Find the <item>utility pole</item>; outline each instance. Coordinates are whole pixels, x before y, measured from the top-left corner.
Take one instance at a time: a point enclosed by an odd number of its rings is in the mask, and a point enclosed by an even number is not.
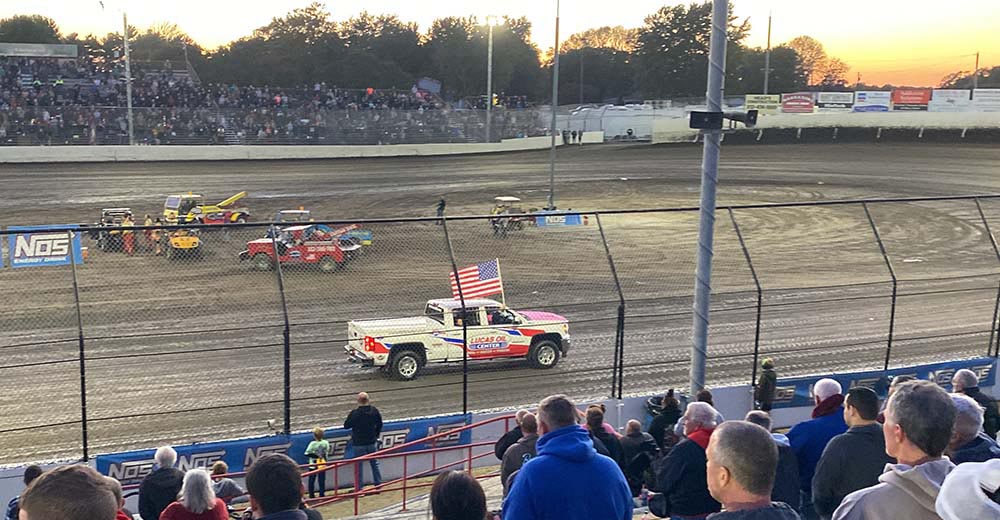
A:
[[[763,94],[766,95],[769,93],[769,77],[771,69],[770,67],[771,47],[772,14],[769,12],[768,22],[767,43],[765,56],[764,79]]]
[[[975,66],[973,74],[972,83],[972,89],[974,90],[978,88],[978,84],[980,57],[980,53],[978,50],[975,56]]]
[[[487,17],[488,33],[488,55],[487,78],[487,100],[486,123],[486,130],[485,134],[487,143],[491,143],[491,125],[493,101],[492,76],[493,58],[493,41],[494,17]]]
[[[557,120],[558,96],[559,66],[559,39],[560,7],[560,0],[556,0],[555,34],[554,53],[552,84],[552,93],[551,120],[550,131],[551,135],[550,154],[550,171],[548,204],[546,209],[551,210],[555,210],[554,185],[556,150]]]
[[[580,62],[579,65],[579,104],[583,106],[584,100],[584,60],[583,49],[580,50],[578,54]]]
[[[860,72],[858,72],[857,75],[855,90],[859,89],[861,84],[862,76]]]
[[[129,29],[127,19],[127,13],[123,12],[123,20],[124,30],[123,35],[125,62],[125,73],[127,104],[127,114],[128,136],[130,146],[135,144],[134,139],[134,125],[133,110],[132,87],[132,80],[130,64]]]
[[[707,353],[713,248],[718,168],[722,129],[703,130],[704,141],[699,212],[699,231],[697,255],[690,377],[690,391],[692,395],[704,388]],[[728,0],[713,0],[708,77],[706,96],[708,113],[721,113],[724,87],[727,36]]]

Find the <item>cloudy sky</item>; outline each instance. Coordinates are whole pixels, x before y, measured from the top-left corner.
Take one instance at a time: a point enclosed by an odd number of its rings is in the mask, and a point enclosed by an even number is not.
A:
[[[753,29],[748,43],[763,46],[766,41],[768,12],[774,13],[773,41],[776,45],[804,33],[822,41],[830,54],[845,60],[851,66],[850,81],[860,73],[864,82],[933,85],[951,71],[973,69],[975,52],[980,51],[983,66],[1000,65],[1000,0],[967,0],[931,1],[909,0],[732,0],[737,15],[750,18]],[[163,21],[176,23],[202,45],[211,48],[240,37],[292,9],[309,4],[311,0],[176,0],[155,2],[148,0],[104,0],[104,11],[96,0],[7,0],[0,3],[0,16],[35,13],[53,17],[65,32],[106,34],[121,27],[120,12],[127,9],[131,24],[141,29]],[[325,3],[337,20],[347,19],[365,9],[373,13],[393,13],[426,29],[433,19],[445,16],[490,15],[527,16],[533,24],[533,37],[540,48],[550,48],[554,40],[555,0],[378,0],[358,1],[329,0]],[[641,26],[645,16],[662,6],[679,2],[659,0],[634,0],[618,3],[601,0],[566,0],[562,2],[561,38],[585,29],[605,25]]]

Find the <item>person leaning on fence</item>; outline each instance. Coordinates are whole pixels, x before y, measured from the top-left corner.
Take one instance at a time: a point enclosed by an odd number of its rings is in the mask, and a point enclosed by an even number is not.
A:
[[[329,442],[324,439],[324,433],[323,429],[317,427],[312,430],[314,440],[310,442],[306,449],[304,454],[307,458],[310,464],[309,468],[310,472],[324,469],[329,455],[330,447]],[[315,498],[315,487],[317,479],[319,484],[319,497],[325,496],[326,482],[326,471],[320,471],[317,473],[311,473],[308,477],[308,494],[309,498]]]
[[[774,363],[772,359],[768,358],[762,361],[761,366],[763,370],[759,378],[755,391],[754,397],[757,409],[768,412],[772,409],[777,387],[777,376],[774,367]]]
[[[371,404],[369,396],[366,392],[360,392],[357,397],[358,407],[351,411],[344,423],[344,429],[351,429],[351,440],[355,458],[374,453],[378,450],[378,442],[383,425],[382,418],[377,408]],[[373,479],[373,483],[377,488],[381,483],[381,476],[378,460],[373,458],[369,460]],[[357,472],[358,486],[362,488],[364,481],[363,464],[357,464],[355,471]]]
[[[37,465],[29,465],[25,470],[23,474],[23,482],[26,488],[36,479],[42,475],[43,471],[41,467]],[[10,500],[6,509],[5,520],[18,520],[19,512],[19,504],[20,496],[16,496]]]
[[[952,434],[946,453],[951,461],[956,465],[971,462],[983,462],[993,459],[1000,459],[1000,448],[995,441],[982,431],[984,416],[983,408],[974,399],[962,394],[952,394],[951,396],[957,412]]]
[[[760,426],[742,421],[731,421],[722,424],[713,432],[706,452],[707,462],[706,466],[707,486],[712,496],[721,503],[724,511],[710,515],[709,520],[799,520],[799,515],[786,503],[772,502],[771,497],[778,460],[778,451],[769,432]]]
[[[223,500],[216,497],[212,487],[210,475],[204,469],[191,469],[185,474],[181,491],[177,500],[169,505],[160,516],[160,520],[227,520],[229,516],[226,504]]]
[[[21,496],[19,516],[20,520],[115,520],[119,506],[113,491],[106,478],[90,467],[79,465],[67,465],[48,471],[37,478]]]
[[[981,391],[979,387],[979,378],[973,371],[966,369],[961,369],[956,372],[952,379],[953,391],[956,393],[962,393],[972,398],[984,408],[984,419],[983,428],[986,434],[995,440],[1000,429],[1000,413],[998,413],[998,406],[994,397]]]
[[[138,504],[140,516],[144,520],[158,520],[163,510],[175,500],[182,486],[184,475],[182,471],[173,467],[177,459],[177,454],[175,450],[167,445],[157,449],[154,456],[155,465],[156,469],[144,478],[139,486]]]

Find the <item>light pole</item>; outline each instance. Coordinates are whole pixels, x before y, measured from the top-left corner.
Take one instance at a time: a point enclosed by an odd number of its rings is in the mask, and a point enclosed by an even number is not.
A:
[[[487,16],[486,20],[488,27],[488,53],[487,76],[487,99],[486,122],[486,130],[485,134],[487,143],[491,142],[491,130],[493,99],[492,74],[493,62],[493,36],[494,28],[497,20],[495,16]]]
[[[128,132],[129,146],[134,145],[134,123],[133,114],[132,91],[132,81],[130,63],[130,53],[128,29],[127,14],[123,11],[123,22],[124,28],[123,35],[125,62],[125,77],[126,81],[127,109]]]
[[[548,203],[547,210],[554,210],[556,206],[554,200],[554,182],[555,168],[557,123],[558,91],[559,69],[559,44],[560,0],[556,0],[555,35],[552,86],[552,93],[551,120],[550,131],[551,135],[550,154],[550,171]]]
[[[767,44],[765,56],[764,75],[763,94],[765,95],[769,94],[769,75],[771,70],[770,66],[771,48],[771,37],[772,17],[769,12],[767,39]]]

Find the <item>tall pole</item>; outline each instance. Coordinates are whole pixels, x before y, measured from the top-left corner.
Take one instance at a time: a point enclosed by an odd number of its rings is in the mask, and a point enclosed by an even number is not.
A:
[[[486,143],[491,142],[491,126],[493,99],[492,77],[493,57],[493,20],[489,17],[487,18],[488,30],[488,56],[487,79],[487,100],[486,123]]]
[[[552,81],[552,89],[551,120],[550,131],[551,135],[550,154],[550,173],[548,202],[547,209],[552,210],[556,209],[554,195],[554,184],[556,149],[557,121],[558,93],[559,69],[559,44],[560,0],[556,0],[555,34],[554,55]]]
[[[979,67],[980,59],[980,52],[975,53],[975,66],[973,74],[972,83],[972,89],[974,90],[978,88]]]
[[[692,358],[690,370],[690,391],[693,393],[704,388],[707,351],[713,248],[717,179],[722,129],[705,130],[701,182],[700,212],[692,343]],[[721,113],[724,85],[728,11],[728,0],[713,0],[709,64],[706,98],[708,112]]]
[[[580,52],[578,53],[579,61],[579,104],[583,106],[584,100],[584,60],[583,49],[580,49]]]
[[[128,133],[129,145],[134,145],[134,123],[133,114],[132,91],[132,80],[130,64],[130,53],[128,29],[127,14],[123,12],[123,22],[124,28],[123,35],[125,62],[125,77],[126,81],[127,109]]]
[[[770,66],[771,48],[771,39],[772,17],[769,12],[768,22],[767,43],[765,56],[764,79],[763,94],[766,95],[769,93],[769,75],[771,70]]]

